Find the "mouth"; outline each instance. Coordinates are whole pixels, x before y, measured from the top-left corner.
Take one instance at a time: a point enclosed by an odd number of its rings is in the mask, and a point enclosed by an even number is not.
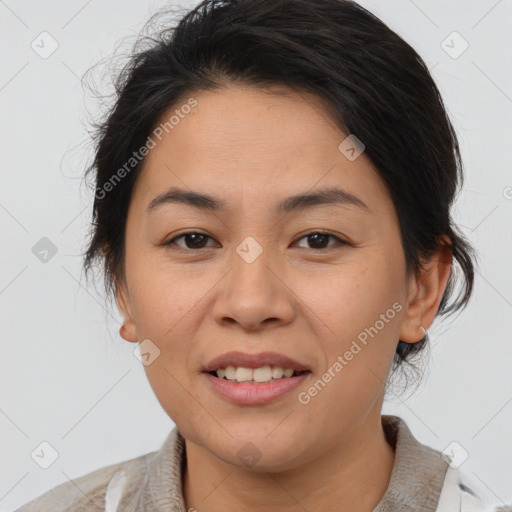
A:
[[[215,358],[205,365],[201,371],[205,378],[208,385],[215,395],[236,405],[250,405],[265,404],[285,396],[289,396],[290,392],[305,383],[312,374],[312,370],[304,364],[283,354],[268,351],[255,354],[251,354],[238,351],[231,351]]]

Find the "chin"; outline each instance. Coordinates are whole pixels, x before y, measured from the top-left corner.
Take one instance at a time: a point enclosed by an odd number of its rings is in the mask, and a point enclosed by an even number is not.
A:
[[[254,432],[252,427],[248,432],[239,431],[228,440],[224,437],[222,442],[218,439],[207,447],[210,452],[226,463],[241,469],[257,472],[279,472],[292,469],[305,462],[307,447],[302,443],[298,443],[294,436],[285,432],[278,434],[276,430],[270,435],[266,434],[273,429],[267,429]]]

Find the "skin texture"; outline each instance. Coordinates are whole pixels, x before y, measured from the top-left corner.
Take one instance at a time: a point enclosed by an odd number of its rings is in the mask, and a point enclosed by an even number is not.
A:
[[[385,386],[399,338],[408,343],[418,342],[433,321],[449,276],[452,257],[448,248],[434,255],[419,275],[407,279],[396,213],[389,192],[364,153],[352,162],[337,147],[347,137],[330,118],[322,102],[314,96],[282,89],[264,90],[240,86],[230,86],[211,92],[196,92],[197,106],[150,151],[132,197],[127,220],[125,274],[118,282],[117,305],[124,319],[120,332],[125,341],[135,342],[150,339],[161,354],[144,369],[158,400],[186,439],[187,462],[183,487],[186,506],[202,512],[224,510],[373,510],[386,490],[394,462],[394,451],[386,440],[380,418]],[[285,354],[307,365],[312,373],[302,387],[264,405],[235,405],[216,395],[200,370],[210,359],[233,349],[255,354],[267,350]],[[285,214],[274,214],[273,205],[288,196],[332,186],[343,187],[369,205],[369,212],[352,205],[323,205]],[[296,400],[299,391],[307,390],[351,345],[358,335],[377,321],[396,302],[402,308],[307,405]],[[150,201],[173,186],[213,195],[228,203],[227,211],[203,211],[184,204],[165,204],[146,214]],[[264,251],[250,264],[235,251],[246,237],[253,237]],[[253,467],[247,468],[236,454],[250,440],[262,456]],[[182,237],[169,246],[163,244],[186,232],[198,232],[210,237],[199,241]],[[304,236],[322,230],[334,236],[321,240]],[[342,245],[335,237],[350,243]]]

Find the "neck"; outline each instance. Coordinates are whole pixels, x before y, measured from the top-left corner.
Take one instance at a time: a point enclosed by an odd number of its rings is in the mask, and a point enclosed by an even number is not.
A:
[[[328,510],[372,512],[388,488],[395,457],[394,449],[388,443],[378,414],[370,418],[329,450],[306,464],[285,472],[256,472],[232,466],[219,459],[203,448],[186,440],[186,465],[183,476],[183,493],[187,510],[197,510],[201,512],[211,512],[221,510],[237,510],[241,512],[259,510],[287,512],[299,510]]]

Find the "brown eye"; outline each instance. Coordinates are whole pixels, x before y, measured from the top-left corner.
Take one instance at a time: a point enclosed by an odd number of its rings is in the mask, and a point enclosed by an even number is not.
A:
[[[329,248],[333,246],[328,246],[329,239],[333,239],[337,240],[340,244],[345,245],[347,244],[343,240],[336,236],[328,233],[320,232],[314,232],[304,236],[299,240],[307,239],[311,246],[305,248],[310,249],[320,250]]]
[[[200,249],[205,248],[205,242],[212,237],[210,237],[204,234],[196,232],[190,232],[188,233],[184,233],[174,238],[168,242],[163,245],[171,245],[180,239],[185,239],[185,246],[179,244],[175,244],[185,249]]]

